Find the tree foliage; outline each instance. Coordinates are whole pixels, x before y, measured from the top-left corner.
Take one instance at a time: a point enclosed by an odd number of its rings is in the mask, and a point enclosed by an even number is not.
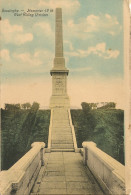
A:
[[[35,102],[34,101],[31,107],[31,110],[36,111],[39,109],[39,103]]]
[[[21,108],[26,109],[31,109],[31,104],[28,102],[23,104],[22,103]]]
[[[72,119],[74,126],[76,134],[77,139],[78,147],[82,147],[82,142],[85,141],[93,141],[97,144],[98,148],[102,149],[104,151],[120,162],[124,164],[124,114],[123,110],[111,109],[104,108],[102,109],[91,109],[91,105],[85,102],[81,104],[82,106],[82,110],[71,110]]]
[[[116,103],[112,102],[110,102],[105,105],[100,107],[99,109],[115,109],[116,105]]]
[[[1,137],[2,147],[2,169],[7,169],[11,166],[29,150],[33,142],[38,141],[45,142],[47,147],[48,138],[48,134],[50,118],[50,111],[48,110],[38,110],[39,103],[38,105],[34,104],[33,109],[19,109],[16,113],[12,110],[6,110],[2,109],[1,114],[2,122],[1,126],[2,130],[1,134],[2,138]]]
[[[15,111],[20,109],[21,108],[20,104],[5,104],[5,110]]]

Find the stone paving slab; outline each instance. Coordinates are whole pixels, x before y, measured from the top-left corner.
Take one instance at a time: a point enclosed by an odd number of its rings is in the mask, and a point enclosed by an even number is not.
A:
[[[47,171],[45,172],[45,176],[65,176],[65,172],[63,171],[64,172],[54,171],[56,172],[52,171],[53,172],[49,171],[51,172]]]
[[[70,152],[53,152],[51,153],[45,153],[44,158],[45,156],[45,166],[41,168],[40,172],[33,188],[32,191],[31,195],[40,195],[44,194],[51,195],[63,195],[61,194],[68,195],[73,195],[71,194],[78,195],[104,195],[101,189],[94,178],[89,169],[83,165],[82,157],[80,153]]]
[[[75,182],[73,181],[77,182],[75,181],[80,182],[86,182],[90,180],[86,177],[81,176],[77,177],[79,176],[66,176],[65,179],[67,182]]]
[[[51,164],[64,165],[64,161],[62,160],[49,160],[48,164],[50,164],[51,166]]]
[[[66,177],[64,176],[56,176],[58,177],[54,176],[46,176],[41,180],[44,181],[57,181],[55,182],[62,181],[66,181]]]
[[[86,173],[82,171],[78,171],[74,172],[67,171],[66,173],[65,171],[65,176],[76,176],[81,177],[79,176],[87,177],[87,174]]]
[[[67,195],[67,190],[65,189],[40,189],[39,193],[37,194],[40,195]]]
[[[43,181],[45,182],[41,182],[41,186],[40,189],[44,189],[42,188],[46,189],[44,188],[48,189],[46,188],[51,189],[66,189],[66,183],[64,180],[63,182],[61,181],[56,182],[52,181],[46,182],[48,181]]]

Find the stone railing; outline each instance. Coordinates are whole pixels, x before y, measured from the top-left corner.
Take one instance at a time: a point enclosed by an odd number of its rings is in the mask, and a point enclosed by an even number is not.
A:
[[[42,165],[43,166],[44,165],[43,154],[43,150],[45,146],[46,145],[42,142],[35,142],[31,145],[32,147],[32,149],[31,149],[18,161],[9,169],[5,171],[1,171],[0,174],[0,195],[12,195],[10,194],[17,195],[29,195],[32,188],[39,172]]]
[[[71,112],[70,114],[70,109],[68,109],[68,112],[69,120],[72,131],[73,140],[75,152],[79,152],[80,151],[77,147],[77,143],[76,138],[74,127],[72,123]]]
[[[51,113],[50,122],[49,130],[48,141],[48,148],[46,148],[46,152],[50,152],[51,150],[51,138],[52,124],[52,119],[53,113],[53,109],[51,109]]]
[[[120,195],[124,195],[125,193],[125,168],[123,165],[101,150],[97,148],[95,143],[93,142],[83,142],[82,147],[83,145],[83,156],[84,164],[88,166],[91,171],[106,194],[111,194],[116,195],[114,194]]]

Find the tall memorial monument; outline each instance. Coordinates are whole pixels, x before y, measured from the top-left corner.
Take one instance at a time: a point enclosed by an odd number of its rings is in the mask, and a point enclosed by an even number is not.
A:
[[[50,103],[51,113],[50,123],[48,141],[48,147],[50,151],[76,151],[77,147],[75,134],[73,125],[72,124],[71,116],[70,111],[70,103],[69,98],[67,94],[67,78],[69,71],[65,66],[65,60],[63,54],[63,42],[62,21],[62,9],[60,8],[56,8],[56,12],[55,31],[55,52],[54,65],[50,72],[50,73],[52,77],[52,95],[50,99]]]
[[[50,101],[50,108],[59,107],[63,106],[69,108],[70,106],[69,98],[67,94],[67,78],[69,71],[65,66],[65,59],[63,55],[63,40],[62,23],[62,9],[60,8],[56,8],[56,15],[55,32],[55,52],[54,65],[50,73],[52,77],[52,95]]]

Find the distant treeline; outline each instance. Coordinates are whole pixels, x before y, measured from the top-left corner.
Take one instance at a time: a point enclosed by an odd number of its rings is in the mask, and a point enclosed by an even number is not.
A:
[[[82,105],[82,108],[87,107],[89,107],[91,109],[115,109],[116,107],[116,103],[112,102],[108,102],[94,103],[88,103],[84,102],[80,105]]]
[[[5,106],[5,110],[18,110],[22,109],[26,110],[30,109],[34,110],[38,110],[40,105],[39,103],[35,102],[33,102],[32,106],[28,101],[27,103],[19,104],[20,103],[16,104],[7,104],[6,102]]]

